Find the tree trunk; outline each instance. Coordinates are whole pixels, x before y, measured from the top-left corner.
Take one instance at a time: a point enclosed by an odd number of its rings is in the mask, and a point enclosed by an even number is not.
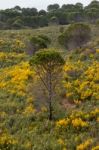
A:
[[[49,106],[49,120],[51,121],[53,119],[52,108],[52,103],[50,99]]]
[[[50,66],[49,75],[49,120],[51,121],[53,119],[52,108],[52,77],[51,72],[51,68]]]

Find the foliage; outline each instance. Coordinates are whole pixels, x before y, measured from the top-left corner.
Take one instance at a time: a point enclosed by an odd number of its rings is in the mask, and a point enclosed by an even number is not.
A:
[[[82,3],[70,4],[64,4],[61,6],[58,5],[60,4],[51,4],[47,7],[47,11],[45,10],[40,10],[40,11],[35,8],[21,8],[20,6],[16,6],[13,8],[2,10],[0,10],[0,16],[1,14],[0,21],[0,29],[14,29],[31,28],[35,28],[42,27],[50,25],[50,19],[51,21],[54,16],[54,23],[62,25],[66,25],[75,22],[84,22],[95,23],[99,18],[99,2],[95,0],[95,1],[90,2],[90,4],[84,7]]]
[[[86,149],[99,150],[99,84],[99,76],[98,78],[99,70],[99,47],[98,32],[97,27],[92,25],[91,27],[92,31],[92,39],[87,46],[82,49],[78,49],[71,51],[67,51],[58,46],[57,39],[59,34],[60,26],[58,26],[32,30],[16,30],[10,31],[6,30],[0,31],[0,149],[3,150],[9,149],[10,150],[51,150],[67,150],[82,149]],[[50,52],[53,51],[52,47],[57,49],[57,51],[61,49],[61,54],[64,54],[65,63],[63,67],[63,78],[58,77],[61,83],[57,86],[56,92],[54,96],[53,107],[53,120],[51,121],[48,120],[48,104],[49,103],[45,104],[46,93],[40,96],[42,85],[38,77],[35,72],[35,65],[31,68],[29,63],[30,57],[24,52],[25,50],[22,45],[28,45],[25,42],[32,36],[39,35],[44,34],[51,38],[52,42],[50,46]],[[44,62],[48,62],[44,54],[43,57],[40,57],[39,62],[44,58]],[[16,40],[21,41],[19,42],[24,43],[20,46],[16,44]],[[62,73],[62,69],[56,76],[54,81],[56,81],[57,77]],[[69,9],[74,9],[74,4],[72,7],[70,4]],[[20,7],[16,7],[16,11],[20,11]],[[82,10],[81,5],[79,5],[79,10]],[[65,31],[68,26],[63,26]],[[45,54],[42,50],[41,53]],[[58,64],[56,68],[59,68]],[[36,97],[36,92],[37,94],[38,97]],[[15,42],[14,46],[10,46],[14,44]],[[78,10],[78,4],[77,7]]]
[[[36,36],[32,37],[31,36],[30,41],[32,48],[33,53],[41,49],[47,48],[48,46],[51,42],[50,38],[45,35],[40,35]]]
[[[86,100],[90,100],[94,99],[99,100],[98,89],[98,84],[99,76],[98,78],[99,71],[98,73],[99,64],[98,60],[94,60],[94,57],[93,57],[91,58],[90,59],[90,63],[89,65],[85,65],[85,61],[81,61],[79,60],[75,61],[75,63],[70,60],[71,61],[68,61],[64,68],[65,73],[65,77],[66,81],[64,85],[66,89],[67,93],[66,91],[66,96],[70,101],[74,100],[75,103],[80,101],[82,102]],[[90,58],[90,55],[89,56]]]
[[[65,46],[66,48],[71,49],[79,48],[83,46],[90,40],[91,34],[91,30],[89,26],[85,24],[81,23],[75,23],[77,24],[72,24],[68,27],[66,31],[59,36],[59,43]]]
[[[24,42],[22,40],[18,39],[14,39],[10,41],[11,40],[5,39],[0,39],[0,51],[7,52],[13,52],[11,51],[18,53],[22,52],[22,54],[25,50],[25,46],[26,47]]]

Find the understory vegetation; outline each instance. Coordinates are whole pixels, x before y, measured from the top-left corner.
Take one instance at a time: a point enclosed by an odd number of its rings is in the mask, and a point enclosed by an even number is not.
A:
[[[68,26],[58,26],[48,27],[31,30],[6,30],[0,31],[0,150],[99,150],[99,27],[96,25],[89,25],[91,30],[91,37],[88,41],[86,45],[72,49],[68,50],[69,49],[59,44],[58,39],[68,27]],[[47,96],[50,91],[45,89],[44,84],[49,88],[50,85],[45,75],[49,75],[51,71],[53,74],[53,78],[54,82],[57,81],[57,87],[55,83],[55,90],[53,96],[53,101],[51,98],[52,109],[51,109],[53,117],[49,119],[49,101],[47,100]],[[34,46],[36,46],[35,53],[29,53],[30,48],[34,51]],[[34,63],[37,68],[39,64],[39,69],[35,71]],[[44,76],[44,83],[41,82]],[[45,49],[38,50],[43,47]],[[31,45],[31,40],[32,42],[32,48]],[[60,76],[61,72],[63,74]],[[47,45],[46,40],[48,43]],[[44,41],[46,44],[45,46]]]

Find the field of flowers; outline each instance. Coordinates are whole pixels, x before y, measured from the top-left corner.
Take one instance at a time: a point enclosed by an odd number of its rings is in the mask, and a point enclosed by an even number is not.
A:
[[[27,31],[25,35],[17,31],[13,33],[13,36],[6,32],[5,36],[2,30],[2,38],[0,38],[0,150],[99,150],[99,48],[97,43],[96,36],[94,39],[96,43],[94,41],[94,48],[90,48],[78,50],[67,52],[65,58],[66,62],[63,69],[64,73],[64,77],[62,82],[63,86],[63,89],[56,103],[54,111],[54,115],[55,119],[50,122],[47,118],[47,108],[43,105],[39,110],[37,100],[33,92],[37,83],[38,79],[33,69],[32,71],[29,64],[29,56],[25,53],[26,47],[25,40],[24,36],[28,37],[31,31]],[[41,96],[40,101],[43,100]],[[39,91],[36,92],[39,93]]]

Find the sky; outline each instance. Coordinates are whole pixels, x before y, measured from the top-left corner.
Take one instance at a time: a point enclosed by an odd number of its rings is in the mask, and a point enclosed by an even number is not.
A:
[[[1,9],[11,8],[17,5],[21,6],[22,7],[35,7],[40,10],[41,9],[46,9],[49,4],[57,3],[61,5],[60,6],[63,4],[72,4],[70,3],[74,4],[78,2],[80,2],[84,4],[84,5],[88,5],[92,0],[0,0],[0,9]]]

